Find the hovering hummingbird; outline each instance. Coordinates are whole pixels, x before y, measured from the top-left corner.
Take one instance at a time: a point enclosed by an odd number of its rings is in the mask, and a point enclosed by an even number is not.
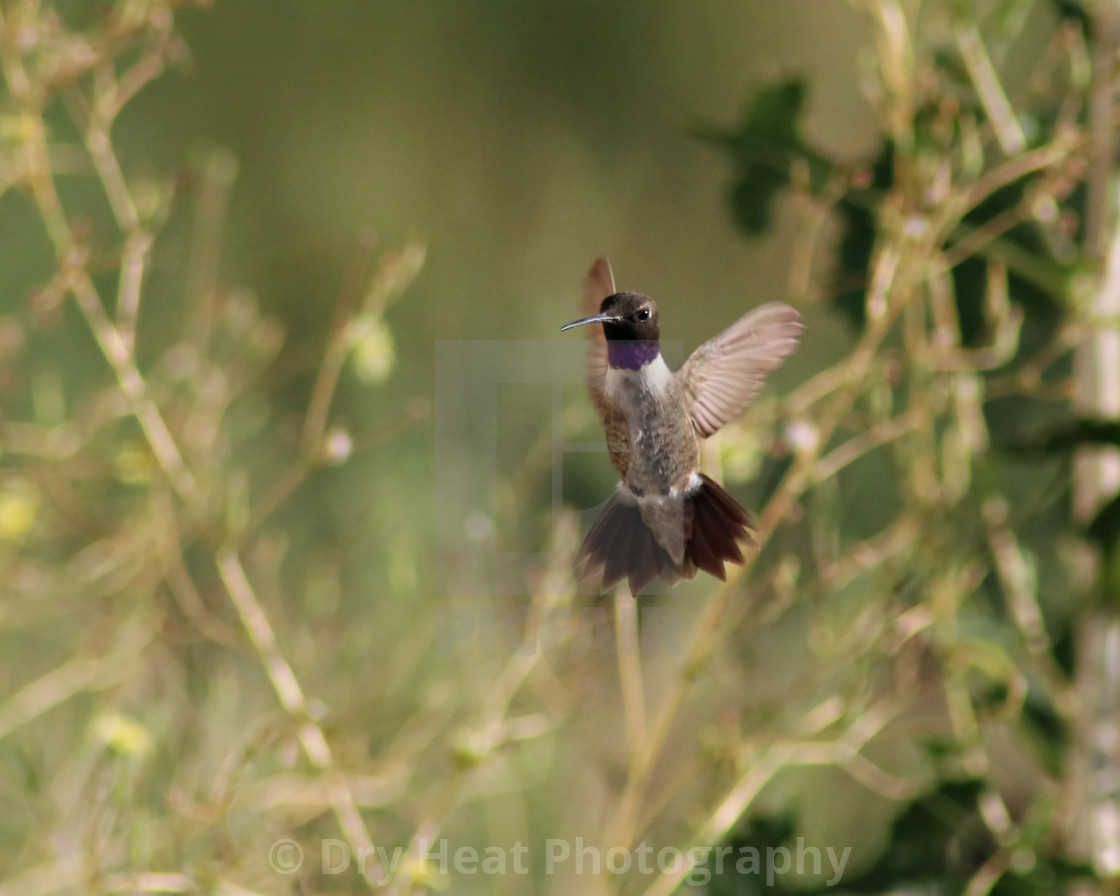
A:
[[[585,537],[576,559],[585,575],[601,567],[604,590],[626,577],[633,595],[659,575],[669,584],[695,576],[699,568],[725,581],[724,563],[744,561],[739,544],[753,545],[755,524],[750,515],[716,482],[699,472],[699,439],[710,436],[744,409],[761,387],[767,374],[795,349],[802,326],[798,311],[776,302],[760,306],[699,347],[678,371],[671,371],[660,354],[658,309],[651,297],[637,292],[617,292],[608,260],[599,257],[584,281],[585,304],[599,312],[561,327],[561,331],[598,322],[589,353],[588,385],[606,432],[609,458],[621,478],[608,504]]]

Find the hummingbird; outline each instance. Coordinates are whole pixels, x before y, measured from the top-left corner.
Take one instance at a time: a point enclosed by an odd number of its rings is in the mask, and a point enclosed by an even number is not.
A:
[[[617,292],[609,262],[600,256],[584,280],[584,304],[599,311],[561,327],[561,331],[601,323],[592,333],[588,371],[589,390],[605,429],[609,456],[620,479],[608,504],[584,538],[575,562],[584,577],[601,568],[604,591],[625,577],[634,596],[658,575],[669,585],[703,570],[725,581],[725,562],[744,563],[741,545],[753,546],[757,525],[747,511],[716,482],[699,471],[699,443],[740,413],[759,390],[767,374],[795,349],[802,326],[800,313],[784,303],[768,303],[755,308],[695,351],[678,371],[672,371],[661,356],[658,308],[652,298],[640,292]]]

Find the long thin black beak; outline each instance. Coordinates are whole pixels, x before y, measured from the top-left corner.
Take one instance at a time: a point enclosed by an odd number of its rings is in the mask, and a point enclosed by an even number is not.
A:
[[[560,330],[563,331],[580,326],[595,323],[616,321],[620,319],[617,315],[604,312],[571,322],[561,327]]]

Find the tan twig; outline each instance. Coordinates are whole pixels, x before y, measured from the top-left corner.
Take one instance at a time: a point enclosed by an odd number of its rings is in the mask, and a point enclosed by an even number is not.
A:
[[[341,829],[351,848],[374,863],[370,873],[364,876],[370,886],[383,877],[370,836],[363,821],[355,799],[343,775],[335,765],[332,753],[322,730],[312,717],[302,690],[292,669],[283,656],[270,623],[248,580],[238,555],[228,547],[217,552],[216,560],[220,576],[235,607],[284,710],[296,725],[298,739],[309,762],[322,773],[326,795]]]
[[[629,756],[633,757],[639,754],[646,739],[646,716],[637,621],[637,601],[626,588],[620,587],[615,595],[615,634],[621,698]]]
[[[955,24],[954,35],[963,61],[1003,151],[1007,156],[1016,156],[1024,150],[1026,143],[1024,135],[993,66],[974,18],[963,18]]]
[[[859,751],[889,717],[889,713],[868,712],[877,724],[864,724],[853,728],[836,743],[782,743],[759,751],[747,750],[742,761],[746,769],[692,837],[688,848],[681,850],[685,860],[660,873],[642,896],[670,896],[695,866],[702,854],[694,847],[710,847],[722,841],[768,782],[782,769],[798,765],[835,765],[851,773],[857,780],[892,798],[910,798],[916,791],[916,784],[892,776],[860,755]]]
[[[204,347],[208,341],[213,322],[217,318],[218,280],[220,253],[224,235],[229,194],[237,174],[237,162],[230,153],[219,150],[212,150],[206,154],[197,166],[200,185],[194,211],[190,256],[187,264],[185,293],[193,309],[192,326],[197,332],[197,343]]]
[[[91,279],[83,268],[72,270],[71,290],[106,359],[113,370],[122,392],[130,404],[162,469],[175,491],[194,509],[200,509],[201,496],[194,477],[187,468],[175,441],[153,401],[149,398],[143,378],[136,366],[129,345],[109,319]]]
[[[152,242],[151,236],[143,231],[135,231],[127,238],[121,262],[116,313],[116,322],[121,338],[130,354],[135,352],[136,329],[139,313],[141,290],[145,267]]]
[[[117,635],[115,649],[107,655],[92,657],[81,656],[71,659],[23,687],[0,704],[0,739],[37,718],[61,703],[81,693],[100,690],[118,685],[135,674],[135,663],[154,632],[150,627],[133,621],[121,627]]]
[[[376,240],[371,231],[361,233],[352,256],[349,270],[345,276],[339,298],[335,305],[335,314],[323,359],[320,366],[303,426],[302,443],[305,456],[312,457],[318,452],[336,387],[348,354],[350,328],[362,297]]]
[[[143,378],[136,366],[130,344],[110,321],[91,278],[85,267],[85,254],[75,242],[53,182],[46,151],[46,143],[40,120],[34,119],[28,130],[25,146],[29,161],[28,168],[33,193],[63,271],[63,279],[77,303],[143,430],[160,465],[172,486],[188,504],[195,508],[199,507],[200,495],[195,480],[187,468],[177,446],[158,409],[148,395]]]
[[[818,460],[813,472],[814,481],[820,482],[830,479],[835,474],[867,453],[901,437],[926,424],[927,411],[922,408],[912,408],[904,414],[881,422],[857,436],[851,438]]]

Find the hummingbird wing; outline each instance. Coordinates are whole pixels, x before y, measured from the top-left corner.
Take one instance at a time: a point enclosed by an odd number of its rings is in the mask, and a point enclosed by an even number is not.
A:
[[[609,262],[605,257],[599,256],[594,262],[583,282],[583,302],[586,316],[598,314],[603,300],[616,292],[613,275]],[[601,326],[596,324],[586,328],[589,332],[590,338],[588,364],[588,384],[596,404],[600,404],[608,370],[608,357],[606,340]]]
[[[800,314],[790,306],[780,303],[769,303],[752,310],[717,336],[700,346],[689,358],[680,371],[688,414],[697,433],[702,437],[710,436],[743,410],[761,387],[767,374],[795,349],[802,326]]]
[[[621,478],[625,478],[629,462],[629,429],[624,415],[619,408],[610,404],[605,397],[606,380],[609,367],[607,343],[601,325],[589,326],[588,383],[591,396],[604,427],[608,448],[612,463]],[[617,292],[609,261],[601,255],[594,262],[584,280],[583,299],[585,314],[589,316],[599,312],[603,299]]]

